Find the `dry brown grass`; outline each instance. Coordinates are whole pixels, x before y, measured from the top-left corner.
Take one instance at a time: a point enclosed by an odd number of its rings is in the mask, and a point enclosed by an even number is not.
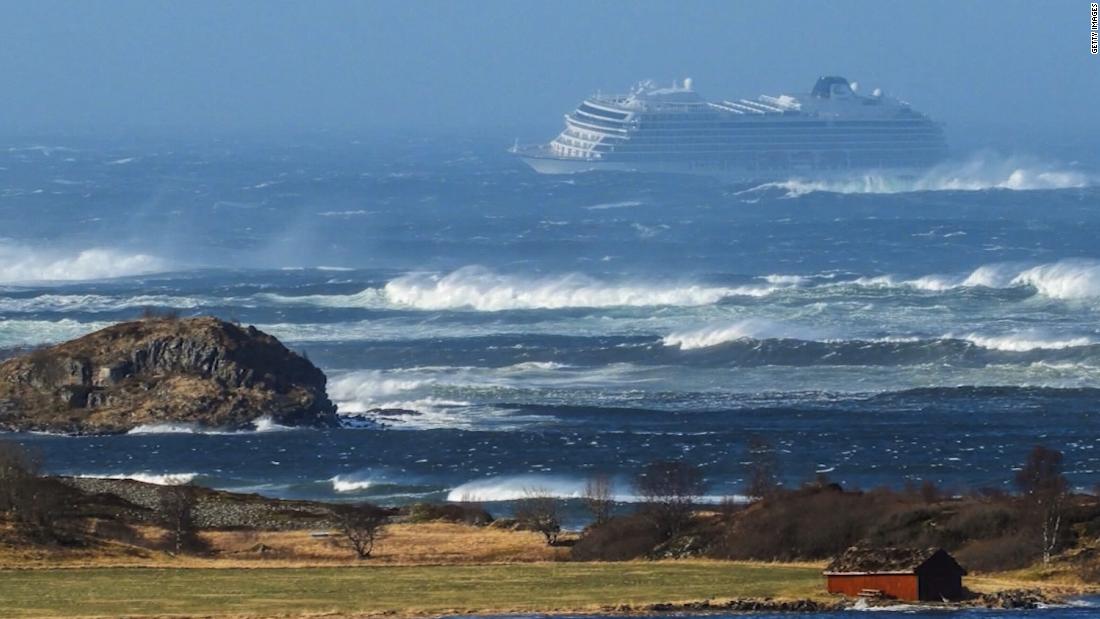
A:
[[[65,568],[123,566],[166,567],[287,567],[354,565],[408,565],[524,563],[564,560],[568,553],[568,548],[547,546],[541,535],[533,532],[508,530],[451,523],[431,523],[390,525],[386,535],[378,544],[371,559],[364,561],[356,559],[353,552],[341,544],[338,536],[318,538],[305,531],[269,532],[245,531],[207,531],[200,535],[210,548],[210,553],[200,556],[173,556],[157,548],[164,531],[155,527],[138,527],[134,529],[134,545],[98,538],[88,547],[39,547],[0,543],[0,568]]]

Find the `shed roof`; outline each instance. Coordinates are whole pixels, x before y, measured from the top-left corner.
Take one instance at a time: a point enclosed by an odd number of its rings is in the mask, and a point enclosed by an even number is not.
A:
[[[966,573],[949,554],[939,548],[853,546],[837,557],[826,567],[825,574],[853,574],[880,573],[905,574],[914,573],[938,553],[943,553],[948,561],[956,566],[961,572]]]

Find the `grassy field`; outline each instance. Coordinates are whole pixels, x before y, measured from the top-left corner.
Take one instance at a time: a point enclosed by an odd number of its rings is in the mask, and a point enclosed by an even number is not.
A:
[[[821,598],[823,585],[819,567],[695,561],[671,562],[585,563],[541,563],[502,565],[394,566],[221,569],[97,568],[52,570],[0,570],[0,617],[114,617],[125,616],[280,617],[316,614],[431,614],[451,612],[556,611],[595,609],[603,605],[636,604],[744,597]]]

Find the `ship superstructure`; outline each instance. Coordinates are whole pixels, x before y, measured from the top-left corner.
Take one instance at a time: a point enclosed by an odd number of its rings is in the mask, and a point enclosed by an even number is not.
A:
[[[894,175],[913,175],[941,161],[947,153],[942,127],[904,102],[876,91],[862,96],[843,76],[820,77],[811,91],[803,95],[760,96],[755,99],[706,101],[695,91],[690,78],[666,88],[645,81],[624,95],[594,95],[565,116],[565,129],[548,144],[513,148],[513,152],[538,172],[551,174],[601,170],[711,174],[744,181],[797,177],[834,177],[876,171]]]

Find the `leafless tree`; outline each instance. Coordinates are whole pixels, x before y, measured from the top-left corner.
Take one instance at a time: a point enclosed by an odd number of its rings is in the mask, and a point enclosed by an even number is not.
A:
[[[27,492],[28,487],[32,481],[38,474],[40,462],[30,451],[18,443],[4,440],[0,442],[0,512],[13,513],[22,502],[22,495]]]
[[[38,454],[13,441],[0,441],[0,513],[8,514],[24,533],[34,539],[49,541],[55,538],[58,517],[66,506],[66,488],[56,480],[41,476],[41,459]]]
[[[1068,483],[1063,474],[1063,453],[1038,444],[1030,453],[1026,464],[1017,472],[1015,480],[1038,531],[1044,563],[1049,563],[1061,542],[1063,514],[1068,493]]]
[[[598,473],[589,477],[586,481],[583,498],[586,508],[593,517],[593,526],[599,526],[609,521],[614,505],[614,483],[612,477],[603,473]]]
[[[560,514],[560,501],[545,489],[537,488],[525,489],[525,496],[518,501],[515,508],[515,518],[522,526],[542,534],[548,545],[555,545],[561,531]]]
[[[757,498],[765,498],[773,495],[779,489],[778,462],[774,445],[765,438],[758,436],[753,436],[749,438],[748,449],[748,463],[749,471],[746,492],[747,496]]]
[[[160,490],[160,495],[158,515],[168,534],[169,545],[176,554],[199,550],[202,546],[198,536],[198,529],[194,517],[194,510],[197,503],[197,494],[194,488],[186,485],[165,487]]]
[[[637,491],[644,503],[644,511],[650,517],[662,538],[669,539],[679,533],[691,518],[695,503],[704,491],[704,483],[701,471],[695,466],[679,461],[658,461],[645,466],[638,475],[635,482]]]
[[[344,541],[355,553],[358,559],[366,559],[370,557],[377,542],[385,536],[385,528],[389,522],[389,517],[386,513],[371,505],[346,506],[336,513],[340,533]]]

